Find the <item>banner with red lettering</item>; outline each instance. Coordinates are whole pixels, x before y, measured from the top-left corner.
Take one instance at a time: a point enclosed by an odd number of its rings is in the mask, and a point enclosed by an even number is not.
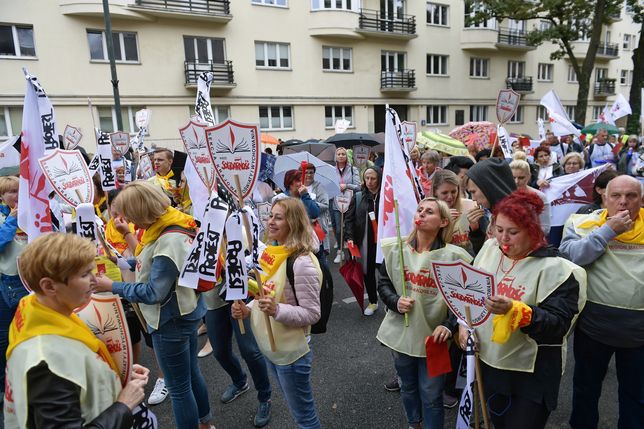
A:
[[[49,155],[38,160],[44,174],[58,195],[68,204],[75,207],[82,203],[92,203],[94,196],[94,187],[89,170],[80,152],[76,150],[66,150],[57,149]]]

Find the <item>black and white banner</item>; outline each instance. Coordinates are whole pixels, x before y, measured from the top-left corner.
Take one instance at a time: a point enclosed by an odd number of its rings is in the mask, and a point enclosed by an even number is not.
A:
[[[467,372],[466,379],[466,383],[463,391],[458,409],[457,416],[456,429],[470,429],[470,422],[473,416],[473,412],[476,405],[474,401],[475,365],[475,360],[474,339],[472,331],[469,331],[466,346],[465,355]]]
[[[231,215],[226,222],[226,235],[227,239],[226,260],[226,300],[230,301],[240,299],[246,299],[248,295],[248,286],[247,271],[245,259],[245,246],[243,238],[243,230],[241,214],[238,212]]]
[[[260,254],[259,250],[259,246],[260,238],[259,240],[261,226],[259,221],[255,214],[255,211],[249,206],[245,206],[243,209],[251,229],[252,237],[252,247],[251,252],[252,260],[251,269],[255,268],[260,269],[259,262],[259,258]]]
[[[114,169],[112,163],[113,160],[111,139],[109,134],[96,129],[97,143],[97,153],[99,160],[99,169],[101,180],[101,186],[104,191],[109,191],[116,188],[116,179]]]
[[[212,109],[210,101],[210,88],[213,78],[213,72],[203,72],[198,77],[196,101],[195,104],[195,112],[201,120],[211,126],[215,125],[214,115]]]
[[[76,233],[80,236],[95,241],[96,239],[96,223],[95,221],[96,217],[95,208],[92,203],[81,203],[76,208]]]

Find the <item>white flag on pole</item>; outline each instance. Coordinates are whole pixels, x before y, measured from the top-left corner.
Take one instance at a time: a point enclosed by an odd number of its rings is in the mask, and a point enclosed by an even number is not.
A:
[[[458,409],[457,416],[456,429],[470,429],[470,422],[473,417],[473,412],[476,405],[474,401],[474,393],[475,371],[476,369],[475,360],[474,341],[472,332],[470,332],[467,339],[465,354],[466,364],[466,383],[464,388],[462,394]]]
[[[551,129],[554,135],[559,136],[574,134],[574,135],[579,136],[580,132],[572,123],[554,90],[551,90],[543,96],[540,102],[548,111],[549,120]]]
[[[610,109],[610,119],[612,120],[611,124],[615,126],[615,121],[625,116],[632,114],[632,110],[629,103],[621,93],[616,96],[617,97],[615,101]]]

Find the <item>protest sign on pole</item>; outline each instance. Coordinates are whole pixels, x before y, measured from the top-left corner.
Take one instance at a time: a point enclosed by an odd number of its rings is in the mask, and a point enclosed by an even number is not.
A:
[[[127,152],[130,146],[130,138],[129,133],[121,131],[113,133],[109,135],[112,146],[117,152],[123,155]]]
[[[64,149],[69,150],[74,150],[79,144],[82,138],[82,134],[78,128],[68,125],[65,128],[63,135],[63,143]]]
[[[209,146],[206,131],[208,125],[190,120],[187,125],[179,130],[183,144],[187,154],[204,186],[208,189],[212,188],[214,177],[214,167],[209,152]]]
[[[54,152],[38,160],[44,174],[56,193],[68,204],[75,207],[82,203],[92,203],[94,196],[94,186],[90,172],[80,152],[76,150],[71,151],[67,150],[56,149]]]
[[[404,121],[401,124],[402,135],[402,139],[408,151],[412,150],[416,143],[417,130],[417,126],[416,122]]]
[[[340,228],[340,242],[338,245],[341,251],[344,247],[344,218],[345,214],[348,210],[354,194],[353,190],[346,188],[340,194],[336,196],[334,200],[336,208],[337,208],[341,215]],[[344,259],[344,251],[340,254],[342,259]]]
[[[496,107],[496,115],[498,120],[500,124],[504,124],[509,121],[516,111],[519,105],[521,95],[511,89],[503,89],[499,91],[497,96]]]
[[[116,189],[116,177],[112,162],[113,160],[110,138],[109,134],[101,131],[100,129],[95,129],[97,142],[97,154],[99,158],[99,171],[101,179],[101,186],[104,191],[108,191]]]
[[[500,123],[497,127],[497,138],[499,145],[502,149],[505,158],[512,158],[512,147],[509,134],[505,128]]]
[[[367,164],[368,159],[370,151],[369,147],[365,145],[356,145],[352,147],[353,157],[353,164],[359,168]]]

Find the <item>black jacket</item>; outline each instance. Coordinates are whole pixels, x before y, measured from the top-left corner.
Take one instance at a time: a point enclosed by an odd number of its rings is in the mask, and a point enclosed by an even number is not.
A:
[[[83,428],[100,429],[126,429],[131,428],[133,421],[131,410],[124,403],[116,402],[90,422],[85,422],[81,417],[80,394],[81,388],[72,382],[56,375],[50,371],[45,361],[32,368],[27,372],[28,411],[26,428],[31,429]]]

